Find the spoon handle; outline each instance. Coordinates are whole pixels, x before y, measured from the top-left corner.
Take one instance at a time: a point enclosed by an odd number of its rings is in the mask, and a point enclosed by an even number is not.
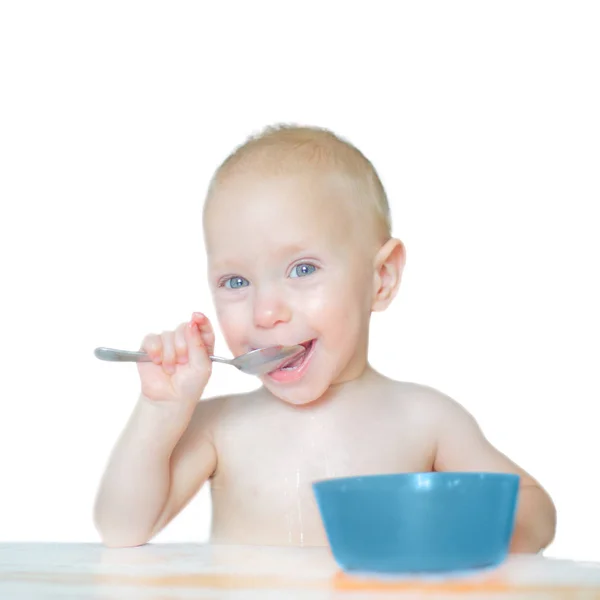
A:
[[[216,356],[210,355],[209,354],[209,358],[212,360],[210,361],[227,364],[231,364],[232,363],[231,359],[224,358]]]
[[[105,361],[122,362],[151,362],[150,357],[144,351],[134,351],[120,350],[103,347],[100,347],[95,349],[94,353],[97,358]],[[215,362],[229,363],[231,360],[215,356],[209,356],[210,359]]]

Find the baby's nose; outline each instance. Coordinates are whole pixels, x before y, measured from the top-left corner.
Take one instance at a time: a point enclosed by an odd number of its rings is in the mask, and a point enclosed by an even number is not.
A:
[[[282,297],[275,294],[265,294],[260,297],[255,298],[254,311],[254,325],[261,328],[271,328],[282,322],[288,322],[291,318],[291,310],[289,306]]]

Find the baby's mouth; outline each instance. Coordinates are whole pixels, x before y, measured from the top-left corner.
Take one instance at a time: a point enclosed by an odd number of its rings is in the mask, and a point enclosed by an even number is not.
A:
[[[289,361],[282,364],[277,370],[284,370],[288,371],[297,369],[304,361],[305,359],[310,353],[316,342],[316,338],[308,341],[299,343],[298,345],[302,345],[306,350],[299,355],[294,357]]]

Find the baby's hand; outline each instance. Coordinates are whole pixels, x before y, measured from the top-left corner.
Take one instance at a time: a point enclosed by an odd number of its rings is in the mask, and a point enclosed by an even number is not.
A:
[[[153,401],[186,402],[198,402],[212,373],[212,362],[209,357],[213,352],[215,339],[210,321],[202,313],[193,313],[191,321],[179,325],[175,331],[167,331],[159,335],[152,334],[145,337],[141,347],[153,361],[137,363],[140,376],[143,396]]]

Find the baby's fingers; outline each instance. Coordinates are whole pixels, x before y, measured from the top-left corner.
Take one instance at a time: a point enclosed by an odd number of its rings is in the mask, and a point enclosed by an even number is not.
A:
[[[204,345],[208,353],[212,355],[214,351],[215,339],[215,335],[211,324],[208,318],[201,313],[195,312],[192,316],[192,321],[196,323]]]
[[[188,323],[184,323],[179,325],[175,331],[175,335],[174,339],[176,355],[176,362],[179,364],[184,364],[188,362],[188,343],[185,334],[185,329]]]
[[[162,351],[163,347],[161,337],[155,334],[148,334],[144,339],[141,346],[141,350],[145,351],[151,359],[155,364],[161,364],[162,360]]]
[[[162,333],[161,337],[162,341],[162,363],[163,369],[167,374],[172,375],[175,371],[176,356],[175,343],[175,336],[173,331],[167,331]]]
[[[209,360],[208,355],[212,353],[214,346],[214,336],[211,325],[207,318],[199,313],[194,313],[190,322],[185,327],[185,335],[188,342],[188,355],[190,364],[197,366],[206,366],[206,361]]]

